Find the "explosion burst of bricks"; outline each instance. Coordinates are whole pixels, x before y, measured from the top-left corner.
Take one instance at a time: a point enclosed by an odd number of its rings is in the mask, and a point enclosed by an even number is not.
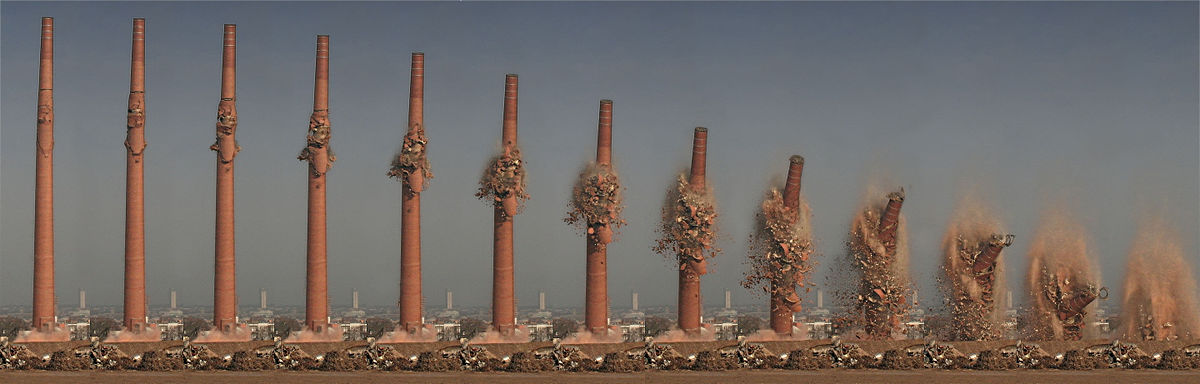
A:
[[[853,271],[858,274],[857,293],[854,297],[855,315],[849,321],[864,328],[863,338],[879,340],[890,339],[911,305],[906,299],[911,286],[901,267],[906,260],[897,260],[907,255],[900,251],[906,247],[899,210],[905,196],[902,189],[889,194],[886,205],[872,204],[863,209],[855,219],[845,247],[853,262]]]
[[[999,256],[1002,249],[1012,244],[1013,235],[992,234],[989,238],[977,232],[964,232],[956,235],[946,245],[946,259],[942,267],[945,274],[941,279],[944,288],[950,296],[949,302],[952,318],[951,339],[956,340],[995,340],[1001,337],[995,304],[998,275]]]
[[[751,269],[741,284],[748,289],[762,287],[770,296],[782,296],[786,304],[794,311],[800,311],[800,298],[797,291],[797,286],[805,286],[807,276],[815,265],[808,260],[814,251],[811,233],[808,227],[810,213],[803,204],[799,211],[786,206],[781,192],[773,187],[760,206],[760,211],[756,214],[755,231],[750,237],[748,258]]]
[[[424,190],[426,182],[434,177],[426,152],[427,139],[423,129],[412,129],[404,138],[401,149],[395,155],[387,175],[404,181],[412,193],[418,193]]]
[[[658,230],[660,236],[652,250],[669,258],[676,258],[680,269],[691,268],[698,276],[707,273],[707,259],[715,256],[721,252],[714,244],[717,236],[716,227],[717,210],[709,189],[697,190],[691,187],[685,174],[680,174],[675,188],[669,189],[666,203],[662,210],[663,218]]]
[[[314,111],[310,118],[310,124],[308,132],[306,136],[306,144],[297,157],[299,161],[306,161],[310,163],[310,171],[314,177],[322,177],[337,159],[330,145],[331,137],[331,125],[329,119],[329,114],[327,110],[320,110]],[[327,152],[327,156],[320,156],[319,151],[323,149]]]
[[[511,217],[518,213],[523,202],[529,198],[526,188],[526,172],[519,147],[512,147],[490,160],[479,182],[480,186],[475,195],[479,199],[492,202],[493,206],[502,207],[504,215]],[[510,196],[516,199],[506,200]],[[513,201],[512,205],[506,202]]]
[[[602,247],[613,241],[616,230],[626,223],[621,216],[623,205],[623,188],[616,173],[610,165],[593,163],[588,165],[580,175],[574,188],[568,214],[563,221],[586,231],[587,235],[598,240],[597,244]]]

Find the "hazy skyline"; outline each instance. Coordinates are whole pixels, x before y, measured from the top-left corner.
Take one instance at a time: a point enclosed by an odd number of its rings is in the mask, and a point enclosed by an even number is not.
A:
[[[55,17],[55,150],[56,288],[60,308],[76,306],[76,290],[86,288],[90,305],[120,305],[122,290],[125,127],[132,17],[147,19],[146,189],[147,289],[151,305],[166,304],[169,290],[178,290],[180,305],[211,305],[212,298],[215,138],[222,23],[238,24],[238,58],[237,263],[239,304],[257,303],[259,288],[269,289],[272,304],[295,305],[304,302],[305,164],[297,160],[311,112],[315,34],[331,34],[331,145],[339,159],[329,173],[329,290],[334,305],[349,305],[351,289],[359,289],[363,305],[394,305],[399,287],[400,184],[385,175],[406,129],[409,53],[426,54],[425,117],[434,178],[423,196],[423,281],[427,310],[441,308],[446,288],[455,291],[456,306],[488,305],[491,292],[491,207],[473,197],[481,171],[498,146],[504,73],[520,74],[519,140],[528,166],[530,199],[516,221],[516,291],[519,305],[530,305],[545,290],[549,306],[583,306],[584,237],[562,221],[577,173],[594,152],[598,100],[614,100],[614,161],[626,187],[626,225],[609,249],[609,293],[612,307],[628,306],[629,291],[639,291],[643,306],[675,304],[676,272],[668,259],[650,252],[665,190],[687,163],[693,126],[709,127],[708,178],[716,193],[723,252],[702,281],[705,306],[720,305],[727,288],[737,304],[766,303],[764,295],[741,288],[747,235],[767,182],[783,176],[792,153],[807,158],[802,189],[812,208],[819,267],[811,280],[823,286],[868,183],[887,189],[904,186],[913,276],[925,306],[933,303],[941,240],[958,197],[971,188],[981,189],[1017,242],[1002,255],[1010,286],[1020,284],[1026,268],[1025,252],[1044,208],[1066,207],[1086,226],[1104,282],[1119,299],[1128,249],[1141,216],[1160,211],[1177,227],[1195,274],[1200,265],[1196,240],[1200,232],[1200,45],[1197,2],[1099,3],[281,3],[4,3],[0,11],[0,305],[29,305],[32,294],[33,193],[39,17]]]

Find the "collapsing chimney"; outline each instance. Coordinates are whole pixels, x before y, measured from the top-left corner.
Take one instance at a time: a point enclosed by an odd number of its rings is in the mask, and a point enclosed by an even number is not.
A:
[[[130,90],[127,119],[127,138],[124,143],[127,150],[126,211],[125,245],[124,318],[123,324],[127,332],[140,333],[146,328],[145,255],[144,222],[144,192],[143,188],[144,156],[147,145],[144,135],[145,121],[145,20],[141,18],[134,18],[133,25]]]
[[[612,100],[601,100],[599,109],[598,136],[595,162],[589,163],[581,173],[573,190],[570,209],[564,221],[585,231],[586,249],[585,327],[592,333],[606,334],[608,330],[607,263],[607,246],[613,239],[615,230],[625,223],[620,216],[622,209],[622,188],[612,162]]]
[[[904,297],[910,288],[907,279],[898,268],[899,244],[900,210],[905,198],[903,188],[889,194],[887,204],[882,207],[870,202],[855,219],[847,246],[859,276],[856,309],[860,314],[866,337],[878,340],[890,339],[899,326],[900,320],[911,305]]]
[[[395,155],[388,175],[402,181],[401,281],[399,306],[401,327],[408,333],[414,333],[423,327],[421,276],[420,195],[424,189],[425,182],[433,177],[426,154],[427,139],[425,134],[423,122],[423,113],[424,53],[417,52],[412,54],[410,76],[410,90],[408,130],[399,153]]]
[[[56,306],[54,280],[54,233],[53,192],[54,109],[53,96],[53,43],[54,21],[50,16],[41,18],[39,77],[37,104],[36,147],[37,145],[35,194],[34,275],[32,325],[34,330],[41,332],[50,332],[56,328]]]
[[[690,176],[680,175],[675,186],[668,191],[668,197],[663,210],[663,220],[658,230],[660,237],[653,249],[657,253],[671,257],[679,265],[678,327],[687,334],[693,335],[699,333],[701,324],[700,311],[700,276],[707,272],[707,257],[713,257],[721,251],[715,247],[715,224],[717,215],[710,189],[705,184],[707,128],[697,127],[694,132]]]
[[[480,182],[480,190],[475,194],[478,198],[490,201],[494,209],[492,327],[503,336],[511,335],[515,328],[514,263],[513,231],[514,219],[522,202],[528,198],[525,187],[525,170],[520,151],[516,143],[517,137],[517,112],[518,78],[516,74],[508,74],[505,80],[505,94],[503,108],[502,152],[491,160]]]
[[[778,188],[772,186],[766,195],[756,216],[755,230],[751,237],[749,258],[751,266],[742,285],[747,288],[761,288],[770,296],[770,321],[773,331],[780,335],[791,335],[793,327],[793,313],[801,310],[800,296],[796,286],[804,286],[806,277],[813,268],[808,259],[813,252],[812,241],[808,223],[809,215],[807,204],[802,204],[800,195],[801,179],[804,162],[803,156],[794,155],[789,160],[789,168],[785,185],[781,194]]]
[[[312,332],[319,333],[325,332],[329,326],[328,321],[328,311],[326,225],[326,174],[336,159],[330,148],[331,128],[329,117],[328,91],[329,87],[329,35],[317,35],[315,82],[313,112],[311,116],[306,145],[297,159],[308,162],[309,168],[307,248],[306,305],[306,329]]]
[[[216,174],[216,209],[214,295],[214,329],[223,332],[230,332],[236,327],[237,313],[235,245],[234,188],[234,159],[240,150],[235,137],[237,126],[236,93],[236,26],[232,24],[225,24],[223,34],[223,45],[220,100],[218,106],[216,129],[216,142],[209,148],[217,153]]]

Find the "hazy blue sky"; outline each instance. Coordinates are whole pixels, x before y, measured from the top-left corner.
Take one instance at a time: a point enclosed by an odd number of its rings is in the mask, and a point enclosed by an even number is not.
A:
[[[452,288],[460,305],[486,305],[491,299],[491,208],[472,197],[482,168],[499,141],[504,73],[520,73],[520,142],[527,157],[531,199],[516,221],[516,290],[522,304],[532,304],[543,289],[551,306],[583,304],[584,238],[562,221],[576,172],[594,153],[598,99],[614,99],[614,157],[627,188],[627,226],[609,252],[611,304],[625,307],[630,290],[640,291],[643,305],[674,304],[677,274],[667,260],[650,252],[664,191],[688,161],[692,127],[709,126],[709,179],[719,201],[723,254],[702,281],[706,305],[719,305],[724,289],[733,289],[735,302],[767,301],[739,287],[754,210],[769,180],[784,173],[791,153],[807,157],[803,188],[814,210],[819,283],[836,257],[866,185],[905,186],[914,278],[924,297],[933,297],[939,245],[956,201],[968,188],[980,189],[1018,241],[1003,256],[1013,282],[1024,273],[1026,248],[1045,206],[1063,204],[1085,224],[1106,282],[1118,298],[1126,254],[1143,212],[1163,212],[1179,228],[1188,257],[1195,261],[1200,230],[1200,98],[1196,2],[1088,3],[335,3],[4,3],[0,4],[0,101],[0,304],[29,304],[31,295],[34,152],[39,16],[56,19],[56,263],[59,306],[75,306],[74,291],[87,288],[91,304],[120,304],[122,287],[125,130],[132,17],[147,18],[147,136],[146,199],[148,288],[152,305],[166,303],[168,290],[177,288],[183,305],[211,305],[214,207],[214,140],[223,23],[238,24],[238,95],[237,222],[238,292],[243,303],[255,303],[258,288],[267,288],[278,305],[304,302],[306,166],[294,158],[302,147],[311,107],[315,34],[331,34],[331,116],[337,162],[329,174],[329,283],[334,305],[348,305],[352,288],[360,289],[364,305],[392,305],[399,291],[400,184],[384,175],[406,128],[409,53],[426,52],[426,120],[434,178],[423,198],[423,262],[427,308],[441,307],[443,290]]]

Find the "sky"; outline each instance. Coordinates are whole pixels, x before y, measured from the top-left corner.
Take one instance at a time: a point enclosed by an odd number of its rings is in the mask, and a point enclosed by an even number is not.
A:
[[[428,309],[440,308],[445,290],[454,290],[457,306],[490,304],[492,209],[473,196],[484,164],[498,149],[504,74],[520,74],[519,143],[526,158],[531,199],[516,220],[516,291],[520,305],[534,305],[541,290],[551,307],[583,305],[585,237],[562,221],[577,173],[594,155],[598,100],[614,100],[613,157],[626,188],[626,225],[608,251],[610,305],[628,306],[630,292],[639,291],[642,305],[675,305],[677,274],[669,259],[651,252],[665,191],[689,162],[692,128],[709,127],[708,176],[717,200],[723,250],[702,280],[705,306],[719,306],[728,288],[737,304],[768,303],[763,294],[740,287],[755,210],[766,189],[783,176],[792,153],[807,158],[802,189],[812,208],[817,266],[811,281],[826,285],[851,222],[870,185],[881,191],[905,187],[912,277],[925,305],[934,300],[941,241],[957,201],[972,191],[989,204],[1017,242],[1002,255],[1011,282],[1024,275],[1028,245],[1044,212],[1067,210],[1087,229],[1089,249],[1115,299],[1120,296],[1127,254],[1140,222],[1158,218],[1173,224],[1196,274],[1200,210],[1200,129],[1198,2],[837,3],[285,3],[88,3],[3,1],[0,15],[0,305],[28,305],[31,301],[36,100],[40,16],[55,16],[55,153],[56,286],[60,309],[74,307],[76,290],[87,289],[90,305],[121,305],[123,264],[125,129],[132,17],[146,17],[146,195],[147,287],[151,305],[167,303],[169,290],[178,290],[180,305],[212,305],[213,253],[216,104],[219,99],[222,23],[238,24],[238,141],[242,149],[236,161],[238,294],[242,304],[254,305],[260,287],[269,290],[273,305],[304,303],[306,165],[298,161],[311,111],[315,35],[331,34],[331,121],[336,163],[328,175],[329,291],[333,305],[347,306],[357,288],[363,305],[395,305],[399,291],[400,183],[385,176],[406,129],[409,53],[426,53],[425,118],[434,177],[423,196],[423,286]]]

